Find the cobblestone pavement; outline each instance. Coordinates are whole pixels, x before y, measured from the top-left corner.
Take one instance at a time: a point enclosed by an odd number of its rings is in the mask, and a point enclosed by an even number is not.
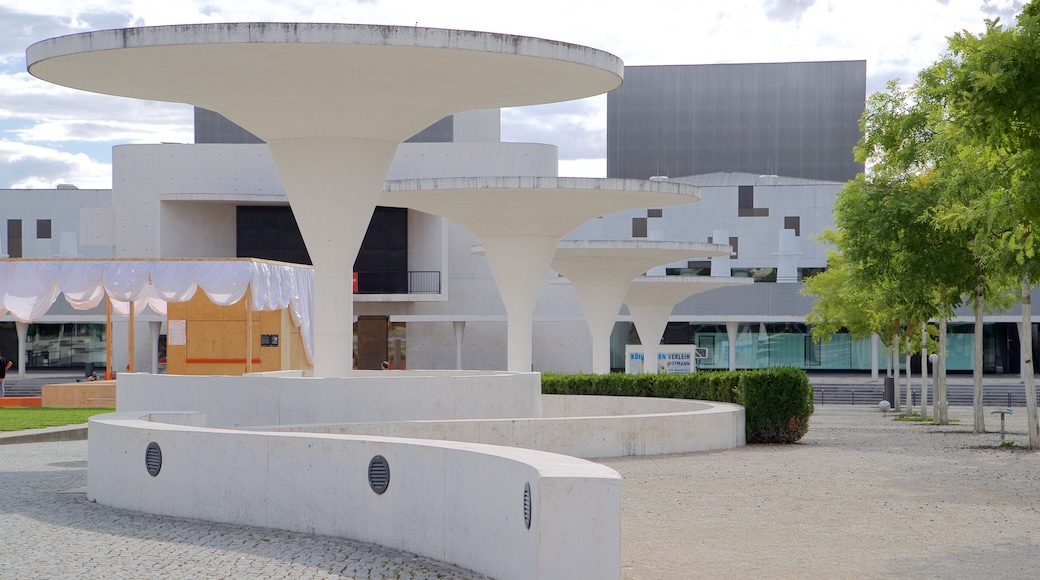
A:
[[[388,548],[336,538],[148,515],[110,508],[89,502],[85,496],[87,441],[0,445],[0,580],[63,579],[256,579],[260,578],[439,579],[473,579],[486,577],[457,567]]]

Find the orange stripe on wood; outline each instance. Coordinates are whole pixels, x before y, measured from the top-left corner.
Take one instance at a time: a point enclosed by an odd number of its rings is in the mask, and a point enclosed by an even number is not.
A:
[[[42,407],[42,397],[5,397],[0,399],[0,407]]]
[[[185,360],[186,364],[245,364],[246,360],[245,358],[189,358]],[[262,361],[258,358],[253,358],[252,361],[254,364],[258,364]]]

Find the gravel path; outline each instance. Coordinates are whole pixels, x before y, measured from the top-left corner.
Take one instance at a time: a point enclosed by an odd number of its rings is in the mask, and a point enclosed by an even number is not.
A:
[[[818,406],[804,441],[790,446],[752,446],[724,452],[604,460],[623,475],[622,576],[625,580],[710,578],[1035,578],[1040,557],[1040,454],[1020,449],[1026,442],[1024,412],[1009,417],[1008,429],[1015,448],[999,448],[999,434],[971,435],[971,408],[951,407],[951,416],[961,421],[947,427],[895,421],[868,406]],[[340,539],[137,514],[88,503],[83,493],[60,493],[86,484],[86,441],[0,446],[0,580],[49,578],[473,578],[472,573],[416,556]],[[989,428],[999,428],[997,416],[986,415]]]
[[[786,446],[757,445],[724,452],[608,460],[603,462],[623,474],[622,576],[626,580],[700,578],[1035,578],[1040,557],[1040,453],[1019,449],[1027,443],[1024,408],[1008,418],[1009,439],[1018,449],[999,448],[999,432],[972,436],[971,408],[951,408],[950,415],[961,422],[945,426],[898,422],[867,406],[817,406],[807,436],[798,444]],[[999,430],[999,418],[987,410],[987,428]]]

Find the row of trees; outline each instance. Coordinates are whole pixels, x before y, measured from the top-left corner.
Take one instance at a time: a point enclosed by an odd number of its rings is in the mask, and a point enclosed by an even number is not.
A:
[[[946,323],[956,308],[968,300],[975,311],[974,432],[985,432],[985,417],[982,405],[982,317],[988,308],[1005,308],[1014,298],[1022,302],[1021,332],[1030,448],[1040,447],[1033,371],[1030,292],[1034,281],[1040,279],[1036,234],[1040,218],[1040,52],[1040,0],[1027,3],[1013,25],[987,20],[985,32],[977,35],[964,32],[950,36],[947,54],[919,74],[915,83],[906,87],[890,81],[886,91],[870,95],[860,124],[864,135],[854,153],[869,170],[844,186],[835,204],[835,229],[824,232],[822,239],[832,247],[826,271],[806,281],[805,293],[818,298],[808,318],[816,338],[824,340],[842,328],[859,338],[878,333],[892,352],[898,370],[898,352],[937,351],[935,417],[942,425],[948,422],[945,393]]]

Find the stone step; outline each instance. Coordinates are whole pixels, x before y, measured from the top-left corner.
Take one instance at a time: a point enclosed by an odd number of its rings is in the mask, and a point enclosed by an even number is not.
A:
[[[883,399],[883,386],[855,385],[825,385],[814,385],[814,404],[854,404],[875,405]],[[1025,391],[1023,385],[1005,384],[983,385],[983,406],[993,406],[1025,407]],[[974,402],[974,387],[970,384],[947,384],[947,400],[950,405],[971,406]],[[920,384],[912,385],[912,392],[916,398],[914,405],[919,404],[920,394]],[[932,405],[934,401],[934,392],[929,384],[928,404]]]

